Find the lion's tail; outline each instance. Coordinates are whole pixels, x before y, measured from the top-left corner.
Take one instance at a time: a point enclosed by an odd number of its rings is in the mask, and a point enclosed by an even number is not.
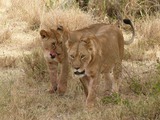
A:
[[[129,24],[131,26],[132,30],[132,36],[130,40],[126,41],[124,41],[124,44],[127,45],[131,44],[134,40],[135,34],[135,30],[132,23],[129,19],[123,19],[123,21],[125,24]]]

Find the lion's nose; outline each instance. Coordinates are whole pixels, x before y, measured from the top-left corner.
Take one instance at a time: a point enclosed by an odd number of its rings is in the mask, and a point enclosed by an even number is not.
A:
[[[75,67],[76,71],[77,70],[81,67]]]
[[[52,54],[50,54],[50,55],[53,60],[56,56]]]

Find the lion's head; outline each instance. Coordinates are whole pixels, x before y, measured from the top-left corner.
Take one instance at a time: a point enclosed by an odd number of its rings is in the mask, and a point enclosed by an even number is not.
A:
[[[95,42],[96,38],[94,35],[81,35],[83,36],[79,39],[76,39],[74,36],[74,39],[72,38],[73,34],[70,39],[66,42],[66,45],[68,49],[68,53],[69,61],[73,69],[75,75],[80,76],[78,77],[82,77],[87,74],[88,74],[89,71],[87,71],[90,66],[91,63],[92,65],[92,62],[96,56],[95,56],[98,51],[96,51],[96,46]]]
[[[57,30],[52,29],[48,30],[49,31],[43,29],[43,30],[40,31],[41,38],[42,40],[42,44],[45,51],[45,57],[49,58],[47,59],[52,59],[57,61],[61,63],[64,57],[64,48],[65,46],[63,40],[65,39],[65,35],[63,33],[63,28],[62,26],[58,26],[57,29]]]

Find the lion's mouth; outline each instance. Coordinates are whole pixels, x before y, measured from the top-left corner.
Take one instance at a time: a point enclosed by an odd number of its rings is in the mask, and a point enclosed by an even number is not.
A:
[[[83,72],[76,71],[73,73],[77,75],[81,75],[85,74],[85,70],[81,71]]]

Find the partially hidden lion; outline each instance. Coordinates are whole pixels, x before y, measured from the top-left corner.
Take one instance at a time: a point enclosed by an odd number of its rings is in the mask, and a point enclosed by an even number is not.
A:
[[[43,29],[40,30],[40,33],[42,44],[44,51],[44,56],[46,60],[50,77],[51,85],[51,87],[49,91],[51,93],[55,93],[57,90],[59,94],[63,95],[65,92],[67,88],[67,81],[69,73],[69,67],[67,49],[64,43],[68,40],[69,36],[69,31],[63,28],[63,27],[59,25],[58,24],[57,29],[51,29],[47,30]],[[90,31],[94,33],[96,33],[102,26],[107,25],[104,23],[100,23],[102,24],[94,24],[89,26],[85,28],[83,28],[83,31]],[[60,64],[60,74],[58,77],[58,64]]]
[[[121,31],[118,27],[117,25],[99,24],[102,26],[97,29],[97,25],[94,29],[89,29],[85,28],[80,30],[73,31],[69,33],[69,38],[66,42],[66,45],[68,54],[69,62],[71,65],[73,69],[75,75],[79,76],[81,82],[84,88],[84,90],[86,97],[86,106],[89,107],[93,107],[95,103],[95,101],[98,84],[100,80],[100,74],[102,73],[105,79],[105,90],[107,95],[108,95],[114,92],[118,92],[121,81],[120,77],[122,72],[122,62],[124,51],[124,45],[128,45],[132,43],[134,40],[135,33],[134,28],[130,20],[128,19],[123,19],[124,23],[128,24],[131,26],[132,30],[132,37],[129,41],[124,41],[123,35]],[[109,77],[112,72],[113,74],[113,78]]]

